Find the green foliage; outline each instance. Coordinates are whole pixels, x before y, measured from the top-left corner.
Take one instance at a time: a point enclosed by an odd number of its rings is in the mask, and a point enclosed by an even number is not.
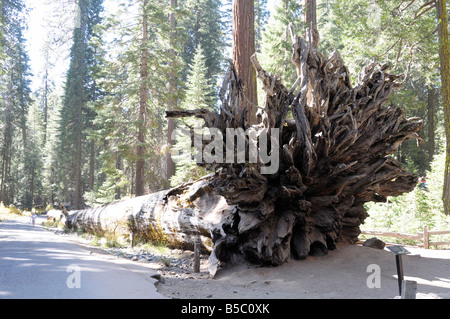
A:
[[[24,150],[23,163],[20,187],[18,192],[19,200],[25,208],[30,209],[33,207],[37,198],[42,198],[43,162],[43,122],[42,115],[39,108],[39,104],[35,102],[29,108],[27,116],[27,142]]]
[[[0,45],[3,52],[0,61],[0,105],[1,109],[0,128],[0,200],[7,204],[21,204],[20,192],[23,182],[24,153],[27,147],[27,129],[26,125],[28,109],[31,102],[29,59],[25,47],[25,40],[23,35],[26,25],[24,18],[24,4],[22,0],[5,0],[0,3],[0,18],[2,22],[0,26]]]
[[[198,45],[188,77],[188,89],[186,93],[185,99],[182,104],[182,108],[188,110],[199,108],[207,108],[212,109],[214,104],[212,97],[213,93],[213,87],[209,82],[207,75],[207,71],[206,60],[201,45]],[[190,128],[201,127],[199,120],[195,120],[191,118],[187,118],[179,121],[178,128],[184,127],[188,133],[187,135],[177,136],[176,143],[173,148],[179,155],[173,156],[174,161],[176,161],[176,173],[171,179],[171,185],[174,186],[200,177],[210,173],[205,169],[196,165],[194,158],[194,148],[191,148],[191,133]],[[184,154],[187,149],[191,149],[191,154]]]
[[[267,0],[254,0],[255,22],[255,48],[257,52],[260,51],[262,39],[262,35],[265,29],[265,27],[269,17],[270,17],[270,13],[267,9]]]
[[[446,230],[450,229],[450,216],[445,215],[443,208],[442,201],[443,179],[445,159],[445,152],[441,152],[434,160],[431,165],[432,169],[426,173],[427,186],[427,190],[418,187],[410,193],[395,198],[391,197],[386,203],[370,203],[366,205],[370,217],[366,219],[363,229],[406,233],[411,234],[415,234],[423,231],[423,226],[428,226],[430,230]],[[432,241],[449,240],[444,237],[439,238],[435,236]],[[399,239],[389,238],[390,241],[399,241]]]
[[[90,176],[90,166],[94,165],[95,151],[87,139],[87,129],[90,128],[95,115],[87,106],[90,101],[95,101],[97,97],[97,87],[89,68],[96,64],[95,48],[89,45],[91,39],[95,37],[94,26],[101,22],[102,0],[89,1],[81,0],[77,3],[79,7],[79,25],[75,25],[73,33],[73,43],[70,53],[70,63],[65,85],[60,118],[57,151],[57,158],[56,168],[58,188],[58,201],[63,202],[70,202],[78,209],[82,207],[82,197],[83,189],[87,187],[87,180]],[[82,160],[89,157],[89,161]]]
[[[89,204],[102,204],[121,197],[134,195],[134,172],[137,159],[136,151],[138,144],[138,130],[140,125],[137,106],[139,105],[141,81],[140,74],[140,54],[142,50],[142,3],[136,2],[117,11],[114,15],[107,18],[104,24],[96,26],[100,36],[92,43],[100,54],[96,68],[92,70],[98,85],[103,93],[90,107],[96,114],[92,128],[89,132],[91,138],[101,150],[99,154],[101,176],[92,190],[84,195]],[[167,90],[167,83],[172,80],[172,74],[179,74],[184,64],[179,54],[184,37],[176,32],[182,29],[171,30],[168,15],[173,11],[177,18],[183,15],[183,11],[176,8],[171,8],[168,3],[161,4],[157,1],[148,1],[148,10],[149,38],[147,42],[149,76],[146,80],[149,88],[149,98],[147,102],[147,119],[146,140],[144,144],[146,165],[145,178],[151,191],[156,191],[168,186],[164,174],[165,154],[166,150],[167,120],[164,113],[170,100],[178,100],[182,92],[181,79],[175,80],[176,94]],[[137,17],[129,12],[139,12]],[[109,37],[110,33],[115,35],[114,40]],[[175,47],[171,47],[171,42],[175,43]]]
[[[297,72],[295,67],[292,62],[292,43],[288,27],[289,23],[293,22],[297,34],[303,34],[302,11],[302,7],[299,1],[287,0],[279,1],[275,9],[275,13],[270,18],[267,26],[262,35],[261,55],[259,57],[262,67],[268,71],[281,77],[285,86],[289,88],[293,85],[297,78]]]
[[[220,0],[187,0],[183,1],[179,1],[184,13],[183,17],[178,22],[179,27],[178,32],[185,35],[185,41],[181,42],[183,45],[180,54],[187,66],[191,64],[195,55],[196,49],[199,45],[203,48],[207,70],[206,75],[212,85],[216,87],[221,79],[225,61],[224,50],[226,45],[225,36],[225,25],[221,15],[221,7],[222,5]],[[189,68],[184,68],[182,73],[184,78],[187,78]]]
[[[4,221],[5,220],[16,218],[18,216],[22,216],[22,212],[20,210],[13,206],[5,206],[3,202],[0,202],[0,222]]]

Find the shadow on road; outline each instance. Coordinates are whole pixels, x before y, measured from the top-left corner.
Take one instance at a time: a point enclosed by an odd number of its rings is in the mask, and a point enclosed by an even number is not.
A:
[[[150,277],[157,272],[145,266],[112,257],[96,255],[74,242],[45,230],[41,225],[43,219],[41,216],[33,227],[29,218],[21,218],[0,223],[0,298],[60,298],[64,299],[81,298],[93,299],[98,298],[118,298],[122,299],[135,298],[164,298],[156,290],[154,284],[156,280]]]

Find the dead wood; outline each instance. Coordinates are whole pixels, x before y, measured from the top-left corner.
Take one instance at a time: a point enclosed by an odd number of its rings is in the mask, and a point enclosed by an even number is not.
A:
[[[318,50],[319,36],[316,30],[308,30],[306,39],[292,33],[293,49],[293,62],[297,69],[299,78],[292,88],[286,88],[279,77],[270,74],[261,67],[255,54],[251,59],[265,92],[264,104],[258,113],[259,125],[248,126],[244,114],[237,114],[238,106],[244,97],[232,63],[227,73],[221,93],[222,106],[219,113],[203,110],[171,112],[166,115],[175,117],[194,116],[204,119],[207,127],[215,127],[221,129],[225,142],[226,128],[255,129],[259,133],[276,128],[280,130],[278,145],[280,157],[277,173],[266,175],[259,173],[263,163],[218,163],[217,177],[211,179],[214,191],[225,197],[229,205],[234,205],[232,217],[222,228],[226,235],[214,238],[214,252],[219,261],[228,261],[240,255],[253,262],[272,265],[282,264],[292,256],[296,258],[305,258],[309,255],[322,255],[335,248],[337,242],[355,243],[360,233],[359,227],[367,216],[363,204],[370,201],[386,201],[387,196],[396,196],[412,190],[417,182],[417,176],[406,171],[401,164],[389,155],[395,153],[403,141],[411,138],[421,141],[419,134],[423,122],[418,118],[406,119],[401,110],[386,104],[393,91],[401,87],[400,76],[389,74],[389,66],[376,63],[370,64],[361,71],[358,83],[353,88],[348,70],[337,50],[327,58]],[[249,152],[249,141],[245,149]],[[293,118],[287,118],[290,112]]]
[[[367,216],[364,204],[371,201],[383,202],[390,196],[396,196],[412,190],[417,182],[417,176],[407,171],[391,156],[406,139],[421,140],[419,133],[423,122],[416,118],[407,119],[401,110],[386,103],[394,91],[401,87],[400,76],[390,74],[388,66],[375,63],[366,66],[359,75],[358,83],[352,87],[350,74],[341,57],[336,51],[326,58],[318,49],[319,37],[316,30],[309,31],[305,39],[292,33],[293,61],[300,76],[292,88],[286,88],[280,78],[265,71],[254,54],[252,61],[265,93],[264,102],[257,115],[259,125],[248,125],[246,109],[240,107],[245,98],[242,85],[231,62],[219,95],[222,102],[219,112],[202,109],[186,111],[168,111],[166,116],[176,118],[192,116],[203,119],[206,127],[219,129],[222,133],[224,145],[223,154],[230,150],[225,148],[227,129],[253,130],[258,138],[269,131],[268,150],[274,146],[279,155],[269,162],[260,156],[256,162],[249,162],[251,141],[247,135],[245,142],[246,162],[224,162],[213,163],[216,173],[200,180],[166,191],[112,204],[101,208],[71,213],[67,220],[69,225],[99,232],[112,228],[105,224],[109,220],[125,220],[124,229],[151,240],[159,237],[178,246],[192,247],[195,241],[203,241],[203,248],[211,250],[211,270],[214,274],[220,262],[230,262],[244,258],[252,262],[268,265],[280,265],[292,257],[302,259],[310,255],[320,256],[335,248],[338,242],[355,243],[360,233],[359,228]],[[278,165],[276,172],[263,174],[261,169],[273,165],[276,160]],[[211,142],[205,139],[203,148]],[[280,130],[277,138],[274,128]],[[239,152],[235,145],[234,154]]]

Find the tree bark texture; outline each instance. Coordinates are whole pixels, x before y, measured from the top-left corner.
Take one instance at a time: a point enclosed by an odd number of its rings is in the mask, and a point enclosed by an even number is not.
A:
[[[303,259],[309,256],[320,256],[335,248],[338,242],[352,244],[356,242],[360,233],[359,227],[367,216],[364,204],[371,201],[383,202],[390,196],[396,196],[412,190],[417,183],[417,176],[406,171],[390,154],[395,153],[403,141],[410,138],[420,140],[421,119],[416,118],[406,119],[400,109],[386,104],[393,91],[401,86],[397,76],[388,73],[388,66],[372,63],[361,71],[357,85],[352,87],[349,73],[337,51],[326,57],[318,51],[318,32],[309,28],[305,39],[294,34],[291,27],[293,50],[293,61],[298,70],[299,78],[291,89],[286,88],[279,77],[266,73],[259,63],[255,54],[251,59],[265,92],[264,107],[258,111],[258,125],[248,125],[239,109],[244,98],[243,85],[231,60],[219,96],[222,102],[219,112],[202,109],[166,112],[168,117],[176,118],[192,116],[203,119],[206,127],[218,129],[222,134],[223,150],[215,149],[215,154],[234,154],[234,161],[217,161],[211,164],[203,163],[198,165],[213,165],[215,173],[192,183],[185,184],[171,190],[121,202],[93,210],[73,212],[68,218],[68,223],[93,231],[105,229],[104,222],[116,214],[126,215],[129,228],[146,238],[153,239],[163,236],[173,243],[192,247],[192,242],[201,239],[204,249],[212,249],[210,260],[213,275],[220,264],[244,260],[264,265],[280,265],[292,258]],[[260,155],[255,163],[250,161],[250,135],[245,137],[245,161],[237,160],[243,151],[236,144],[232,150],[226,142],[229,129],[252,131],[258,139],[268,132],[266,148],[279,156],[267,160]],[[263,174],[263,168],[267,168],[275,163],[279,163],[277,171]],[[209,139],[202,139],[204,152],[213,142]],[[264,148],[263,140],[259,139],[258,149]]]
[[[214,246],[212,241],[216,237],[222,237],[226,236],[222,226],[229,223],[234,207],[227,204],[225,198],[215,193],[211,185],[212,176],[207,176],[194,182],[184,184],[172,189],[130,199],[118,201],[99,207],[65,213],[66,225],[69,229],[82,229],[89,233],[103,236],[108,235],[121,236],[166,244],[170,247],[194,250],[194,243],[200,243],[202,252],[211,252]],[[216,273],[218,262],[212,253],[211,264],[211,272]]]
[[[172,70],[169,75],[169,87],[170,99],[168,105],[168,110],[171,111],[176,109],[178,96],[177,97],[177,93],[176,78],[177,76]],[[170,152],[167,152],[166,165],[166,178],[168,182],[175,173],[175,164],[172,159]],[[171,31],[169,36],[171,45],[173,47],[175,46],[175,36],[177,24],[176,18],[174,13],[172,12],[169,16]],[[168,119],[168,126],[167,141],[170,148],[174,147],[174,142],[171,137],[173,132],[175,128],[175,124],[174,119]],[[170,0],[170,5],[174,10],[177,6],[177,0]],[[176,55],[175,51],[172,47],[169,51],[169,55],[174,56]],[[170,69],[173,70],[173,62],[170,62]]]
[[[446,214],[450,214],[450,45],[448,23],[446,3],[446,0],[437,0],[436,3],[437,18],[439,23],[438,27],[439,43],[440,70],[441,78],[444,115],[444,119],[447,145],[446,150],[446,158],[444,182],[443,197],[444,211]]]
[[[427,90],[428,95],[427,106],[428,130],[428,162],[432,164],[435,151],[435,110],[439,104],[438,99],[438,91],[434,87],[430,85]]]
[[[148,80],[148,50],[147,46],[148,38],[148,20],[147,7],[148,1],[144,0],[142,10],[142,29],[141,52],[140,75],[140,79],[141,83],[140,86],[139,109],[139,119],[138,140],[137,151],[136,174],[136,195],[140,196],[145,194],[145,179],[144,175],[145,167],[145,142],[146,136],[145,136],[147,117],[147,110],[148,88],[147,82]]]
[[[303,8],[304,10],[304,22],[306,26],[311,28],[313,29],[317,29],[317,9],[316,0],[304,0]]]
[[[232,47],[234,65],[237,73],[242,82],[244,98],[241,102],[240,109],[245,115],[250,126],[257,123],[256,115],[258,102],[257,99],[257,84],[255,71],[251,64],[250,58],[255,52],[254,10],[254,2],[246,0],[233,0],[233,49]]]

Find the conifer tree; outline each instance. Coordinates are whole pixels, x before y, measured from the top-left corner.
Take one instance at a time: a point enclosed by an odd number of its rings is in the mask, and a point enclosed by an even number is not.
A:
[[[25,6],[22,0],[4,0],[0,2],[1,30],[1,43],[4,54],[1,64],[1,70],[0,75],[3,86],[0,98],[0,104],[2,111],[2,116],[1,120],[2,124],[0,148],[1,159],[0,186],[0,200],[5,204],[11,204],[17,201],[17,188],[20,181],[19,174],[23,156],[22,156],[27,144],[26,119],[28,108],[31,102],[29,59],[25,49],[25,40],[23,34],[26,25],[23,14]]]
[[[100,148],[101,170],[92,192],[87,195],[89,202],[96,204],[126,196],[132,196],[159,190],[168,186],[166,175],[166,161],[168,124],[164,114],[170,103],[178,103],[183,91],[181,74],[184,64],[180,56],[181,49],[184,45],[184,37],[183,16],[179,7],[153,0],[144,1],[140,0],[131,2],[120,8],[99,27],[100,35],[95,44],[99,57],[95,73],[96,82],[101,92],[99,99],[91,105],[96,114],[93,130],[89,134],[96,142],[96,146]],[[176,16],[176,25],[169,20],[170,15]],[[109,34],[114,34],[114,39],[107,39]],[[138,175],[141,181],[135,180]],[[136,188],[139,183],[141,190]]]
[[[199,44],[203,49],[207,70],[206,77],[210,79],[215,88],[223,75],[223,67],[226,59],[224,51],[226,46],[225,24],[222,18],[222,4],[220,0],[185,0],[181,5],[186,10],[186,14],[183,20],[178,24],[185,30],[187,37],[184,47],[181,54],[187,65],[191,65],[196,50]],[[187,77],[190,68],[185,68],[183,74]]]
[[[86,144],[86,131],[92,118],[92,114],[87,107],[88,102],[92,101],[95,95],[95,88],[88,70],[89,66],[95,63],[94,53],[89,45],[89,40],[94,36],[93,27],[100,22],[100,13],[102,9],[102,0],[79,0],[78,22],[75,26],[72,49],[70,55],[71,59],[66,82],[61,117],[59,143],[58,150],[59,170],[62,191],[60,200],[69,200],[77,210],[84,206],[82,196],[85,189],[86,174],[83,169],[84,159],[89,150]]]
[[[300,35],[303,26],[302,17],[302,6],[299,1],[289,0],[282,0],[277,3],[274,14],[270,18],[268,25],[262,36],[262,45],[260,59],[261,63],[267,71],[280,76],[287,87],[292,86],[297,78],[297,74],[295,68],[292,63],[292,44],[288,27],[290,23],[293,23],[296,32]]]
[[[199,43],[190,68],[187,85],[188,89],[185,98],[182,104],[182,109],[187,110],[191,110],[199,108],[213,109],[214,101],[211,97],[215,89],[207,77],[208,70],[206,64],[206,60],[201,46]],[[206,174],[207,170],[198,166],[197,165],[193,155],[195,150],[193,148],[191,154],[185,154],[185,151],[190,149],[191,141],[191,132],[190,128],[197,126],[201,127],[197,121],[188,118],[180,121],[178,128],[184,127],[186,134],[177,136],[177,142],[173,148],[179,155],[173,157],[176,162],[176,173],[171,180],[171,185],[175,186],[181,183],[196,179]]]
[[[44,132],[42,115],[38,99],[35,102],[31,104],[28,110],[27,115],[26,127],[28,140],[27,141],[27,145],[24,151],[23,162],[23,166],[21,171],[22,179],[19,190],[22,198],[19,199],[22,204],[25,208],[30,209],[36,205],[41,205],[43,202],[43,191],[42,187],[43,173],[43,160],[44,156],[43,151],[43,136]]]
[[[265,26],[270,15],[270,13],[267,9],[267,0],[254,0],[255,20],[255,50],[260,53],[261,49],[262,39],[262,35],[265,29]]]

